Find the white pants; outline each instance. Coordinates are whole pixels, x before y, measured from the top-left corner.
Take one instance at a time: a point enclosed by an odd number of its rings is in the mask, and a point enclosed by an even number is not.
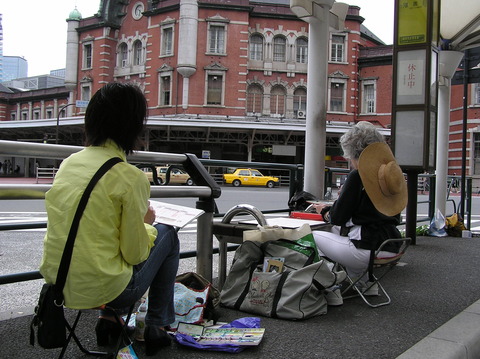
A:
[[[356,248],[349,237],[340,235],[340,226],[333,226],[329,232],[325,231],[312,231],[320,256],[328,257],[331,261],[336,262],[344,266],[348,273],[352,277],[358,277],[367,269],[370,258],[370,250]],[[389,252],[383,251],[378,255],[385,258],[394,256],[397,254]],[[363,280],[367,280],[367,275],[364,276]]]

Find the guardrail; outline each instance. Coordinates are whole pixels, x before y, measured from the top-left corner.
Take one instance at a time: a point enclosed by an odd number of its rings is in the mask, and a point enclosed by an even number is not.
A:
[[[206,212],[197,219],[197,254],[196,271],[208,279],[212,280],[212,262],[213,240],[212,226],[214,213],[216,212],[214,199],[220,197],[221,193],[220,187],[211,177],[195,155],[189,154],[175,154],[139,151],[127,157],[129,162],[157,163],[164,162],[182,165],[194,180],[197,185],[188,187],[180,186],[151,186],[151,198],[198,197],[196,207]],[[76,152],[80,151],[84,147],[48,144],[30,143],[10,141],[0,141],[0,155],[7,156],[56,159],[63,159]],[[39,184],[0,184],[0,199],[19,199],[42,198],[51,185]]]
[[[39,180],[43,179],[47,179],[53,181],[54,178],[58,170],[58,168],[53,167],[49,167],[45,168],[37,167],[36,170],[36,183],[39,183]]]
[[[224,216],[216,210],[214,199],[220,197],[221,191],[219,185],[224,181],[221,174],[210,175],[206,168],[213,167],[242,167],[283,171],[289,171],[288,181],[283,178],[281,183],[289,186],[289,199],[298,190],[303,188],[303,166],[299,165],[238,161],[199,159],[191,154],[175,154],[139,151],[127,158],[130,163],[145,163],[153,165],[162,163],[177,164],[183,166],[195,182],[196,186],[151,186],[151,198],[175,198],[198,197],[196,207],[202,209],[206,212],[197,220],[197,251],[181,253],[181,258],[197,257],[196,271],[208,279],[212,280],[212,253],[218,253],[218,248],[213,248],[213,218]],[[0,140],[0,155],[9,155],[19,157],[25,157],[55,159],[63,159],[84,147],[47,144],[26,143]],[[22,184],[12,185],[0,184],[0,199],[20,199],[43,198],[51,184],[28,185]],[[416,221],[430,221],[434,214],[435,184],[435,176],[421,174],[422,189],[428,190],[428,200],[417,203],[429,203],[428,217]],[[326,168],[325,175],[325,191],[328,187],[335,188],[342,184],[349,170],[341,168]],[[29,273],[18,273],[0,277],[0,284],[16,282],[41,278],[39,271]],[[20,223],[0,225],[0,231],[19,229],[46,228],[46,222]],[[467,200],[465,208],[465,225],[470,229],[471,219],[471,208],[472,178],[467,178],[466,183]],[[289,208],[281,209],[264,210],[263,213],[270,213],[287,212]],[[455,203],[452,199],[447,197],[448,201]],[[235,249],[234,245],[228,249]]]

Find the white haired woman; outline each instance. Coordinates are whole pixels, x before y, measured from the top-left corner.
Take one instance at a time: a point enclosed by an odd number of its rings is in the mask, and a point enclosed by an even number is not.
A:
[[[359,277],[368,266],[372,249],[376,250],[385,239],[402,237],[396,226],[400,223],[400,214],[407,204],[407,189],[403,174],[383,136],[370,122],[359,122],[341,137],[340,142],[344,155],[350,162],[352,170],[347,177],[337,200],[330,206],[322,204],[314,205],[317,212],[322,214],[325,220],[333,225],[330,231],[314,231],[313,234],[320,254],[342,265],[352,277]],[[395,256],[399,249],[396,244],[384,247],[385,251],[381,256],[388,257]],[[365,295],[378,295],[378,288],[372,287]],[[339,305],[343,303],[340,296],[338,301],[333,300],[330,305]],[[338,290],[334,295],[339,296]]]

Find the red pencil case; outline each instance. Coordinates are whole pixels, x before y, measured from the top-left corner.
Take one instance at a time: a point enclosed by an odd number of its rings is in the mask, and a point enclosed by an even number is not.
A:
[[[310,220],[314,220],[323,221],[323,218],[321,214],[316,213],[300,212],[294,211],[290,213],[290,218],[306,219]]]

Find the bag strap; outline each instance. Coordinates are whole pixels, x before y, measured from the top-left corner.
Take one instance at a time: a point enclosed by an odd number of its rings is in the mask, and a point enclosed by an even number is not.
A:
[[[56,297],[62,301],[63,301],[63,289],[65,285],[68,271],[71,261],[75,238],[77,234],[80,220],[86,206],[91,193],[96,184],[107,171],[116,164],[124,161],[118,157],[113,157],[105,162],[94,175],[87,186],[80,200],[75,214],[71,226],[60,263],[55,286]]]

